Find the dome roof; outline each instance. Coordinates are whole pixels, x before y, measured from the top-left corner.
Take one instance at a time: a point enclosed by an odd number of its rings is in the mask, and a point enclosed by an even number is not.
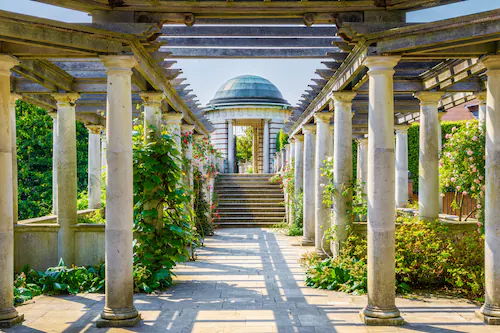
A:
[[[212,106],[224,104],[245,103],[267,103],[288,104],[277,87],[268,80],[258,76],[250,75],[243,75],[231,79],[221,86],[213,98],[208,104]]]

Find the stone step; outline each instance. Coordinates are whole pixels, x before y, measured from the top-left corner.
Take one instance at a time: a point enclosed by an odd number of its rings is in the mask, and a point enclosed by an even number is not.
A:
[[[220,228],[269,228],[273,227],[279,223],[281,222],[276,223],[275,221],[252,221],[250,222],[217,222],[217,226]]]
[[[285,212],[285,207],[281,205],[267,206],[264,207],[260,206],[235,205],[235,206],[229,205],[231,206],[225,205],[219,205],[217,209],[221,212],[262,212],[260,211],[267,212]]]
[[[238,184],[235,183],[231,184],[217,184],[214,189],[251,189],[255,190],[264,189],[276,189],[281,190],[281,187],[278,185],[273,185],[268,183],[256,184],[247,184],[249,185],[242,184]]]
[[[255,212],[250,212],[246,211],[242,212],[243,211],[236,212],[220,211],[219,209],[219,216],[228,218],[231,217],[245,218],[249,217],[253,218],[254,217],[259,217],[257,218],[269,216],[270,217],[279,217],[284,218],[284,212],[282,211],[269,211],[261,212],[263,211]]]
[[[284,216],[279,217],[277,216],[262,216],[240,217],[223,217],[221,216],[220,218],[215,220],[216,223],[225,222],[234,222],[236,223],[241,222],[245,222],[247,223],[255,221],[267,221],[275,223],[279,223],[283,221],[284,220]]]
[[[221,197],[219,200],[219,205],[226,204],[224,203],[229,203],[242,204],[240,203],[251,204],[272,203],[272,204],[281,205],[283,202],[283,198],[281,197],[266,198],[254,197]]]

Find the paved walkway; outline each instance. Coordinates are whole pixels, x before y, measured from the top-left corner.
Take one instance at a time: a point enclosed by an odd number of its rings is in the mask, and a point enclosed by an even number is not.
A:
[[[485,326],[473,316],[477,306],[464,301],[433,298],[414,300],[398,298],[397,303],[409,325],[401,327],[367,327],[361,324],[358,313],[366,303],[366,297],[313,289],[304,286],[303,270],[298,263],[301,254],[312,248],[290,246],[294,239],[265,229],[225,229],[217,231],[216,236],[206,240],[206,247],[199,252],[198,261],[181,265],[176,271],[178,276],[176,286],[161,295],[136,295],[135,304],[144,319],[140,326],[132,329],[112,329],[111,332],[233,332],[237,333],[258,332],[300,333],[347,332],[440,332],[448,333],[465,332],[500,332],[500,327]],[[25,314],[26,320],[22,326],[15,327],[7,332],[102,332],[106,329],[96,329],[94,323],[103,307],[103,295],[86,294],[66,297],[38,297],[32,302],[19,308],[20,312]]]

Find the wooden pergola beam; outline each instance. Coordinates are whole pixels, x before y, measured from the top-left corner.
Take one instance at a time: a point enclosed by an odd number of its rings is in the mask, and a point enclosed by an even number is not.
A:
[[[161,31],[165,38],[178,37],[265,37],[281,37],[285,38],[296,37],[304,38],[309,37],[332,37],[336,35],[338,30],[335,26],[327,27],[322,26],[302,27],[284,26],[286,27],[252,26],[200,26],[196,25],[191,27],[183,26],[167,26],[162,27]]]
[[[228,38],[200,37],[193,38],[173,37],[160,37],[159,40],[167,43],[166,46],[170,49],[177,47],[207,47],[211,48],[224,47],[232,47],[245,48],[260,47],[283,48],[328,48],[332,47],[332,42],[336,41],[337,37],[323,38]]]
[[[207,59],[216,58],[220,59],[239,58],[289,58],[330,59],[335,56],[328,56],[327,52],[335,52],[339,50],[332,48],[299,48],[289,49],[256,49],[216,48],[162,48],[162,51],[170,53],[170,57],[178,59],[188,58]]]

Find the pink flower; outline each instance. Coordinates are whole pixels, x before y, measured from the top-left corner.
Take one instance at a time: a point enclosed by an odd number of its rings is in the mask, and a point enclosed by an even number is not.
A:
[[[475,186],[471,186],[471,190],[474,191],[476,189]]]
[[[471,139],[474,141],[478,141],[478,140],[477,136],[475,136]]]
[[[468,194],[467,191],[463,191],[462,194],[463,196],[464,194],[464,196]]]
[[[458,129],[455,127],[454,127],[452,128],[452,132],[454,132]]]
[[[473,153],[471,150],[468,150],[467,153],[470,157]]]
[[[456,189],[458,192],[461,188],[461,186],[457,186]]]
[[[448,139],[451,137],[451,134],[446,134],[445,138]]]
[[[482,207],[481,203],[480,205],[479,203],[477,206],[478,209],[481,209]]]
[[[478,179],[483,180],[484,177],[482,175],[478,177],[480,178]]]
[[[451,182],[455,182],[455,178],[453,177],[449,180],[451,180]]]
[[[474,179],[474,182],[477,184],[481,183],[480,182],[480,180],[478,179]]]
[[[473,172],[477,172],[477,168],[475,166],[472,170]]]
[[[439,194],[442,196],[440,197],[445,197],[445,194],[443,193]]]

